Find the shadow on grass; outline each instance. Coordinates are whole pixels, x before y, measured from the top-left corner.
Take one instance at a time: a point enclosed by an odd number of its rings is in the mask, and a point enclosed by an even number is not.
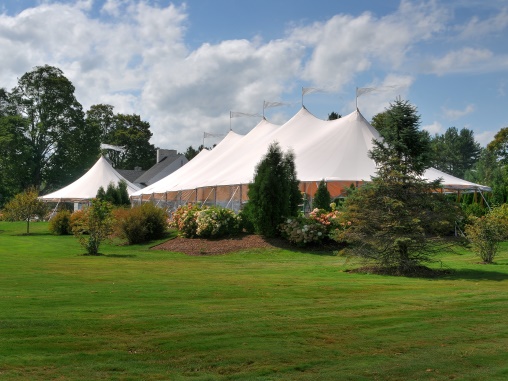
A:
[[[105,254],[101,256],[112,258],[133,258],[137,257],[137,255],[131,254]]]
[[[287,240],[279,237],[275,238],[264,238],[264,240],[274,247],[278,249],[291,250],[291,251],[303,254],[308,254],[322,256],[336,256],[336,252],[342,248],[338,243],[334,242],[326,242],[319,244],[312,244],[305,246],[299,246],[291,243]]]
[[[442,277],[442,279],[446,279],[459,280],[459,279],[466,280],[477,281],[482,280],[501,281],[508,280],[508,274],[496,271],[489,271],[474,269],[454,269],[448,274]],[[495,267],[497,265],[485,265],[490,267],[491,266]]]

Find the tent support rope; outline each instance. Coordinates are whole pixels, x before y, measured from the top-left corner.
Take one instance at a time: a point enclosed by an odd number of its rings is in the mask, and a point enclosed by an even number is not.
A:
[[[235,195],[239,188],[239,186],[237,186],[226,206],[227,209],[233,199]]]

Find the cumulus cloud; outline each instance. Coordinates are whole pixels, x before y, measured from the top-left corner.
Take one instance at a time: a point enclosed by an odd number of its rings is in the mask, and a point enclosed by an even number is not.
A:
[[[444,107],[442,109],[444,115],[447,119],[454,120],[458,119],[475,111],[475,107],[473,104],[469,104],[462,110],[456,109],[452,109]]]
[[[492,65],[492,58],[494,57],[494,53],[490,50],[485,48],[476,48],[466,47],[459,50],[449,52],[442,57],[431,60],[428,64],[428,72],[439,75],[451,73],[474,71],[479,71],[482,67]]]
[[[422,130],[424,130],[430,133],[431,135],[440,134],[444,132],[444,129],[441,123],[437,121],[432,122],[434,123],[428,125],[422,126]]]
[[[482,147],[486,147],[494,138],[494,137],[497,132],[498,131],[485,131],[474,135],[475,139]]]
[[[323,87],[341,92],[355,84],[359,75],[369,71],[374,72],[368,83],[357,83],[362,87],[378,87],[386,90],[364,95],[359,101],[360,110],[368,118],[383,110],[397,95],[405,98],[415,80],[411,55],[417,44],[427,40],[446,29],[450,14],[433,2],[402,1],[398,11],[380,18],[369,12],[355,16],[342,14],[332,15],[326,21],[290,27],[279,39],[263,40],[263,36],[251,39],[224,40],[214,43],[205,43],[192,50],[185,42],[189,16],[185,5],[157,5],[161,2],[107,0],[100,2],[89,0],[63,2],[45,1],[16,15],[0,14],[0,84],[9,89],[15,86],[17,78],[37,65],[49,64],[61,68],[76,88],[76,96],[86,110],[93,104],[104,103],[113,105],[116,112],[135,113],[151,123],[154,145],[181,150],[201,144],[203,132],[224,133],[229,129],[229,111],[261,113],[263,100],[283,100],[296,94],[301,86]],[[485,48],[465,48],[450,52],[428,64],[429,72],[444,73],[461,67],[466,69],[490,59],[493,53]],[[258,122],[252,118],[234,119],[233,130],[244,134]],[[283,110],[272,112],[273,121],[282,123],[288,114]],[[354,109],[354,99],[338,112],[345,114]]]

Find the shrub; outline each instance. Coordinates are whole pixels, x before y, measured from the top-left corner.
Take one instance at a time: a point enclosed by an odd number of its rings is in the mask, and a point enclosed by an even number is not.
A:
[[[125,211],[115,212],[118,219],[117,223],[119,236],[127,240],[129,244],[136,244],[146,242],[157,239],[163,238],[166,232],[168,224],[167,221],[167,210],[157,207],[151,203],[145,203],[141,205]]]
[[[331,197],[326,184],[324,180],[321,180],[318,186],[318,188],[314,196],[313,203],[313,208],[316,209],[322,209],[326,211],[331,211],[331,206],[330,208],[331,201]]]
[[[301,216],[297,217],[289,218],[283,223],[279,227],[282,237],[285,238],[292,243],[298,245],[303,246],[307,244],[318,243],[322,242],[327,236],[327,227],[314,219]]]
[[[86,209],[82,209],[73,212],[70,217],[70,224],[71,232],[74,232],[79,227],[84,228],[85,225],[84,220],[86,217],[86,212],[85,214]],[[88,234],[88,231],[83,231],[83,234]]]
[[[101,242],[111,234],[113,226],[112,205],[104,200],[94,199],[91,202],[91,206],[84,210],[83,211],[78,219],[74,219],[73,224],[73,232],[76,237],[82,246],[87,250],[87,254],[92,255],[98,255],[98,252]]]
[[[114,182],[109,183],[106,190],[101,186],[97,191],[96,198],[102,200],[110,202],[113,206],[126,206],[130,205],[130,200],[127,189],[127,184],[124,180],[120,180],[116,186]]]
[[[508,238],[508,205],[504,203],[501,207],[495,208],[484,216],[480,217],[472,217],[472,223],[466,225],[465,230],[467,237],[470,241],[476,254],[486,263],[492,263],[497,253],[500,242]]]
[[[250,184],[248,194],[250,207],[252,212],[252,221],[257,233],[270,237],[280,234],[278,227],[283,222],[285,217],[290,217],[298,215],[298,206],[301,202],[301,194],[298,187],[299,182],[296,176],[296,171],[294,161],[294,154],[291,152],[283,153],[278,143],[275,142],[270,145],[267,153],[258,164],[255,169],[254,180],[252,184]]]
[[[255,227],[253,221],[253,217],[252,204],[248,202],[247,202],[239,213],[238,215],[240,219],[240,231],[244,231],[250,234],[256,233],[255,232]]]
[[[196,222],[197,223],[196,236],[204,238],[217,238],[229,235],[235,235],[239,233],[240,229],[240,218],[230,209],[219,207],[212,207],[201,210],[197,213]]]
[[[212,207],[202,206],[198,204],[187,204],[179,207],[173,214],[169,225],[179,230],[181,235],[188,238],[198,237],[207,238],[217,238],[225,236],[230,236],[238,234],[241,230],[242,225],[240,216],[236,214],[231,210],[226,208],[213,206]]]
[[[71,223],[71,213],[68,209],[63,209],[58,211],[49,222],[49,230],[52,234],[59,235],[67,235],[72,234]]]
[[[196,237],[197,225],[197,213],[207,206],[202,207],[198,204],[192,204],[190,203],[186,205],[179,206],[177,210],[172,214],[171,219],[170,226],[175,228],[179,230],[181,235],[188,238]]]
[[[330,238],[334,238],[334,232],[345,224],[341,221],[342,213],[336,210],[334,204],[330,205],[334,207],[332,211],[327,211],[323,209],[315,209],[310,213],[308,217],[300,216],[296,218],[289,218],[279,227],[283,237],[287,239],[294,244],[303,245],[314,243],[319,243]]]

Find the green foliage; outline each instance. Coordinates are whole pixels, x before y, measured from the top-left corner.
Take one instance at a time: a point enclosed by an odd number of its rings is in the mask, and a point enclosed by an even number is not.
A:
[[[90,206],[81,213],[81,218],[73,220],[72,225],[73,233],[80,243],[86,250],[88,255],[98,255],[100,245],[105,239],[109,237],[113,230],[113,225],[114,221],[112,215],[112,205],[106,201],[97,199],[93,199]]]
[[[109,144],[123,147],[124,151],[120,152],[116,151],[108,150],[107,155],[112,162],[115,168],[126,169],[131,169],[137,166],[147,169],[154,165],[156,160],[156,151],[154,145],[149,142],[152,136],[149,123],[140,119],[139,115],[114,114],[112,105],[99,104],[91,106],[90,110],[86,114],[86,123],[89,128],[95,131],[99,131],[101,142]]]
[[[420,121],[420,117],[417,113],[417,109],[407,101],[397,99],[387,110],[380,115],[374,116],[375,119],[380,121],[376,125],[383,139],[381,140],[374,140],[374,147],[369,156],[375,161],[378,167],[378,173],[384,171],[391,171],[394,169],[402,175],[413,173],[420,176],[430,165],[431,159],[430,138],[427,132],[419,130]]]
[[[501,241],[508,239],[508,204],[504,204],[499,207],[493,209],[485,215],[480,217],[473,217],[471,223],[466,226],[465,230],[467,237],[470,241],[476,254],[481,258],[484,263],[492,263],[498,251],[499,247]]]
[[[43,202],[39,200],[37,190],[32,187],[23,192],[18,194],[5,205],[3,213],[4,213],[4,218],[9,221],[26,221],[26,233],[29,234],[30,219],[41,219],[46,214],[47,210],[46,206]]]
[[[254,176],[254,182],[249,186],[248,197],[251,210],[252,222],[257,233],[270,237],[279,235],[278,226],[283,222],[285,217],[290,217],[298,215],[298,205],[301,200],[301,195],[298,187],[299,183],[296,174],[294,162],[294,157],[293,152],[283,153],[278,143],[275,142],[270,145],[267,153],[256,168]]]
[[[487,146],[487,150],[492,153],[504,164],[508,164],[508,127],[504,127],[499,131],[495,134],[494,138]]]
[[[241,230],[242,225],[240,216],[236,215],[232,210],[225,208],[213,206],[211,207],[195,204],[181,205],[173,214],[169,225],[179,230],[181,235],[188,238],[198,237],[203,238],[219,238],[225,236],[233,236],[238,234]]]
[[[113,182],[109,183],[106,192],[102,186],[97,190],[96,198],[102,200],[110,202],[114,206],[130,206],[130,200],[127,189],[127,185],[125,181],[121,179],[116,186]]]
[[[213,206],[208,208],[204,208],[199,212],[197,213],[196,224],[197,222],[196,236],[204,238],[218,238],[226,236],[232,236],[237,235],[240,231],[240,219],[231,209]]]
[[[329,114],[328,115],[328,119],[329,121],[332,120],[340,119],[342,116],[339,114],[333,111]]]
[[[52,234],[59,235],[68,235],[72,234],[71,221],[71,212],[66,209],[62,209],[53,216],[49,222],[49,230]]]
[[[432,163],[433,167],[460,178],[464,178],[466,171],[471,169],[475,163],[479,160],[481,149],[480,144],[475,141],[473,131],[463,127],[460,131],[455,127],[449,127],[445,133],[441,135],[437,134],[431,139],[432,155]]]
[[[167,210],[157,207],[151,203],[145,203],[141,205],[124,211],[117,222],[119,231],[121,237],[127,239],[129,244],[137,244],[159,239],[164,237],[167,231],[168,224],[167,219]]]
[[[94,163],[99,153],[99,136],[97,132],[87,127],[84,122],[84,115],[81,104],[76,100],[74,93],[75,89],[71,82],[66,78],[61,70],[55,67],[46,65],[36,67],[30,72],[26,73],[18,80],[18,84],[9,95],[9,101],[16,115],[26,121],[19,127],[27,143],[19,148],[23,154],[28,156],[26,169],[30,179],[30,184],[37,188],[49,191],[70,183],[80,176]]]
[[[251,203],[247,202],[240,211],[239,213],[240,223],[240,230],[242,230],[250,234],[254,234],[255,232],[255,227],[253,223],[254,218],[253,217],[253,208]]]
[[[318,186],[318,188],[314,196],[313,203],[313,208],[322,209],[326,210],[327,211],[331,211],[331,207],[330,205],[331,201],[331,197],[326,184],[324,180],[321,180]]]
[[[191,238],[196,237],[197,225],[197,213],[203,209],[199,204],[190,204],[179,206],[176,211],[172,214],[170,222],[170,226],[179,230],[181,235],[187,238]]]
[[[374,141],[374,147],[369,154],[378,164],[377,174],[370,183],[360,188],[347,198],[345,205],[345,219],[350,225],[348,229],[338,232],[335,239],[351,244],[344,252],[375,262],[382,267],[395,268],[401,273],[411,273],[424,263],[432,262],[433,256],[446,246],[446,242],[440,238],[453,232],[455,222],[460,214],[459,206],[452,203],[443,195],[435,192],[440,188],[439,182],[428,183],[421,179],[421,175],[429,164],[429,137],[418,130],[419,118],[414,107],[405,101],[397,100],[385,114],[382,120],[384,124],[382,132],[384,141]]]
[[[480,155],[480,159],[475,164],[472,169],[466,172],[465,178],[470,181],[480,184],[489,186],[492,188],[492,192],[487,195],[489,203],[496,205],[499,205],[508,201],[508,168],[495,153],[487,149],[483,149]]]

